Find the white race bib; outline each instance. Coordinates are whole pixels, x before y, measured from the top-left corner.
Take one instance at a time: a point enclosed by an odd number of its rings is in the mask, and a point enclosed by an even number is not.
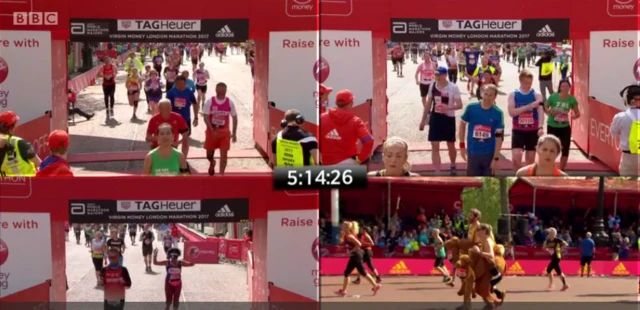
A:
[[[217,126],[221,126],[221,127],[225,125],[225,120],[219,119],[213,119],[212,122],[213,125]]]
[[[533,112],[525,112],[521,114],[520,114],[518,118],[518,124],[522,126],[529,126],[534,124],[534,119]]]
[[[492,131],[490,126],[482,125],[475,125],[473,129],[472,134],[474,139],[485,140],[490,139],[492,136]]]
[[[183,108],[186,107],[186,99],[182,98],[175,98],[175,106],[179,108]]]

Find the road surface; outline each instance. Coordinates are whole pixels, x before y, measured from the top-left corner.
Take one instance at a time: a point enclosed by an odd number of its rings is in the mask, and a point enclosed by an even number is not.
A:
[[[431,163],[431,147],[427,139],[428,127],[423,131],[418,130],[423,108],[419,94],[419,88],[415,82],[414,75],[419,63],[415,65],[410,59],[406,59],[404,67],[404,78],[398,78],[393,70],[393,66],[389,60],[387,68],[388,80],[387,93],[389,98],[388,131],[388,136],[398,136],[406,139],[409,143],[411,151],[409,160],[414,164],[421,164]],[[502,59],[501,64],[503,71],[499,88],[499,95],[497,99],[497,104],[505,114],[506,135],[502,153],[503,157],[510,160],[511,156],[511,141],[512,123],[507,111],[507,94],[519,87],[517,66]],[[567,172],[577,176],[600,175],[604,174],[601,168],[595,171],[595,165],[584,164],[588,159],[572,141]],[[445,144],[441,142],[440,151],[443,173],[448,173],[449,156]],[[462,99],[465,106],[471,102],[477,102],[476,98],[470,98],[466,86],[467,82],[457,82],[462,94]],[[532,66],[526,68],[534,74],[534,89],[539,89],[537,80],[538,74],[538,68]],[[515,175],[515,170],[504,171],[500,174],[509,175]],[[459,110],[456,114],[458,125],[463,110]],[[554,90],[556,89],[559,77],[554,77]],[[439,63],[443,66],[447,66],[443,58]],[[582,162],[583,164],[573,165],[579,171],[572,168],[572,164]],[[458,169],[458,175],[464,174],[464,170]],[[463,162],[458,154],[457,162]]]
[[[183,305],[181,309],[191,310],[203,308],[207,305],[209,310],[213,304],[225,302],[225,307],[232,302],[236,303],[232,309],[244,307],[249,303],[246,269],[237,265],[227,264],[203,264],[183,268],[183,287],[180,300]],[[74,305],[81,305],[87,302],[101,306],[104,299],[103,290],[96,287],[96,280],[93,265],[87,247],[84,246],[84,235],[79,245],[75,243],[75,238],[71,232],[71,241],[66,242],[66,264],[69,289],[67,293],[67,301]],[[138,241],[133,247],[128,237],[125,241],[127,248],[124,255],[124,264],[129,270],[132,281],[132,288],[126,291],[126,302],[148,302],[158,303],[157,309],[163,309],[164,297],[164,283],[165,271],[163,266],[153,266],[153,273],[146,273],[140,243]],[[161,243],[157,241],[153,244],[160,249],[159,259],[165,259]],[[184,244],[180,243],[180,248]]]
[[[146,114],[147,104],[142,93],[137,115],[142,121],[130,121],[132,109],[128,104],[124,83],[126,75],[122,69],[117,77],[115,113],[115,121],[105,122],[106,117],[102,89],[101,85],[91,86],[78,95],[78,102],[76,106],[88,112],[96,113],[95,117],[89,121],[77,115],[75,125],[70,124],[69,129],[71,140],[70,154],[108,152],[149,151],[149,144],[145,141],[147,122],[151,115]],[[207,98],[215,93],[215,86],[219,81],[228,84],[227,95],[235,102],[239,120],[237,143],[232,144],[231,152],[244,151],[254,155],[249,158],[229,158],[227,167],[229,172],[259,167],[264,169],[267,165],[254,148],[252,115],[253,107],[253,82],[250,72],[250,67],[246,65],[244,55],[229,55],[221,62],[213,55],[209,57],[205,54],[203,60],[211,75],[208,85]],[[73,172],[84,171],[102,171],[135,172],[141,171],[143,163],[142,159],[134,161],[119,161],[88,163],[72,163]],[[204,124],[201,117],[199,127],[193,127],[190,155],[204,147]],[[205,159],[189,159],[190,166],[198,171],[207,171],[209,162]],[[191,71],[191,60],[183,62],[181,69]],[[147,64],[151,60],[147,56]]]

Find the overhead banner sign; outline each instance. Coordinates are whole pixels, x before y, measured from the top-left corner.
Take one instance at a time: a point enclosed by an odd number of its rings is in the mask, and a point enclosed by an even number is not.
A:
[[[249,19],[214,19],[192,20],[152,20],[130,19],[125,20],[107,19],[70,19],[70,41],[114,42],[175,42],[179,41],[198,42],[243,42],[249,39]]]
[[[69,220],[73,223],[157,223],[180,222],[184,223],[195,222],[237,222],[249,219],[249,199],[206,199],[204,200],[69,200]]]
[[[391,19],[391,40],[395,42],[513,42],[559,42],[569,38],[569,19],[534,19],[492,20],[461,20],[415,19],[397,19]]]

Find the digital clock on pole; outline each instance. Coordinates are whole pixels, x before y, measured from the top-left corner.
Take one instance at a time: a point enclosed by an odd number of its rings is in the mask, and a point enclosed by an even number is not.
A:
[[[367,172],[366,167],[362,166],[306,166],[304,167],[276,167],[273,174],[274,184],[274,189],[287,190],[293,190],[297,189],[301,190],[331,188],[362,188],[367,186]]]

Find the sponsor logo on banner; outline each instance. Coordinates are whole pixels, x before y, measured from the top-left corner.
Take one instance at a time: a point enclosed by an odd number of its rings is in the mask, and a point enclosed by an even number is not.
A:
[[[437,269],[433,268],[432,268],[430,273],[433,275],[443,275],[442,272]],[[446,268],[448,272],[450,270],[446,267],[448,266],[444,266],[445,270]]]
[[[319,242],[319,238],[316,238],[312,244],[311,250],[313,256],[316,261],[319,261],[319,254],[320,256],[319,249],[320,247]]]
[[[522,267],[519,262],[516,261],[508,268],[506,274],[509,275],[522,275],[526,274],[525,270]]]
[[[146,31],[155,32],[174,31],[178,32],[185,31],[190,32],[194,31],[198,32],[201,31],[201,20],[118,20],[118,31]]]
[[[171,201],[165,200],[161,201],[157,200],[142,200],[138,201],[118,201],[118,212],[199,212],[201,209],[201,202],[198,200],[175,200]]]
[[[522,31],[522,20],[440,20],[439,26],[439,30],[444,31]]]
[[[22,26],[31,25],[58,25],[58,12],[13,12],[13,24]]]
[[[22,213],[0,212],[0,257],[0,299],[36,286],[50,280],[53,272],[51,256],[51,222],[49,213]],[[49,253],[49,255],[34,255],[33,249],[37,249],[38,253]]]
[[[13,111],[20,116],[20,126],[30,126],[26,124],[42,116],[51,109],[51,101],[53,97],[52,64],[51,58],[52,54],[51,31],[22,31],[0,30],[0,36],[2,43],[0,59],[0,112],[7,110]],[[29,87],[24,87],[24,81],[29,81]],[[23,61],[26,59],[36,59],[39,61]],[[38,132],[40,136],[46,133]],[[35,76],[33,72],[39,72]],[[0,8],[3,2],[0,1]]]
[[[609,15],[614,17],[618,16],[622,17],[629,16],[638,16],[638,8],[639,0],[608,0],[607,11]]]
[[[640,82],[640,59],[638,59],[634,64],[633,69],[633,73],[637,81]],[[1,72],[0,75],[0,82],[1,84],[2,77]]]
[[[621,261],[614,269],[612,273],[613,275],[618,276],[626,276],[630,275],[630,273],[625,266]]]
[[[294,17],[317,16],[316,4],[317,0],[286,0],[285,7],[285,12],[289,17]]]
[[[234,213],[231,211],[228,205],[225,205],[217,211],[215,215],[217,217],[234,217]]]
[[[314,65],[313,70],[314,77],[317,82],[322,84],[329,77],[330,71],[330,67],[328,62],[325,58],[321,57],[316,62]]]
[[[391,274],[401,275],[406,274],[410,274],[412,273],[410,269],[406,266],[405,262],[401,260],[391,268],[390,273]]]

